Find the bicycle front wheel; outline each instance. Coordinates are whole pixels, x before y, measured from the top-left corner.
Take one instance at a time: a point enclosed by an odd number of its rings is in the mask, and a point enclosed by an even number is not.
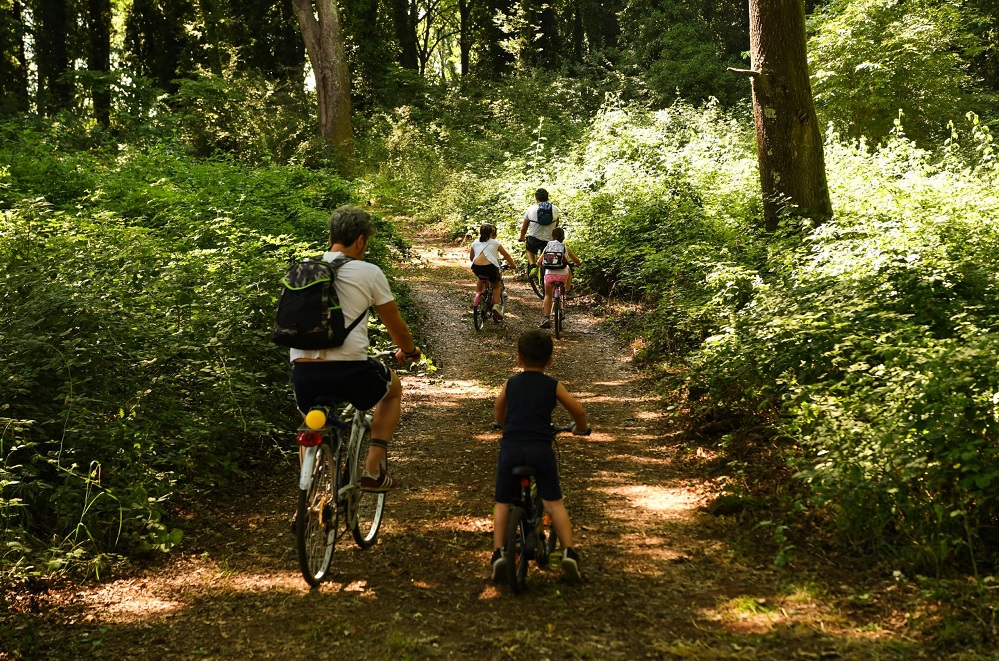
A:
[[[481,310],[479,305],[477,305],[472,307],[473,319],[473,325],[476,331],[480,331],[483,329],[485,322],[485,314],[483,310]]]
[[[307,583],[316,588],[327,576],[335,547],[336,529],[338,521],[335,487],[335,471],[332,452],[329,444],[324,440],[318,447],[311,473],[311,483],[307,489],[299,489],[299,499],[296,526],[297,549],[301,571]]]
[[[514,594],[519,594],[525,587],[529,552],[526,546],[526,536],[528,522],[525,508],[517,506],[511,510],[506,535],[505,553],[508,585]]]
[[[544,271],[535,265],[528,264],[527,277],[536,296],[540,299],[544,299]]]
[[[370,548],[376,541],[384,513],[386,494],[382,492],[361,491],[359,487],[360,478],[366,461],[370,444],[370,426],[367,422],[362,424],[359,436],[351,446],[349,461],[351,479],[349,492],[350,526],[355,542],[363,549]],[[387,456],[382,465],[382,470],[387,472]]]

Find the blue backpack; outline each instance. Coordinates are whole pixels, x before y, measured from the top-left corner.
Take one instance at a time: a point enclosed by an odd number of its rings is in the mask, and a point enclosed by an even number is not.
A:
[[[554,215],[553,206],[550,202],[544,201],[538,203],[537,214],[537,223],[540,225],[551,225],[554,221]]]

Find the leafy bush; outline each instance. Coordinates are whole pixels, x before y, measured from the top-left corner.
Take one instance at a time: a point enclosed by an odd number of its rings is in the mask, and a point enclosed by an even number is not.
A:
[[[112,554],[170,548],[181,535],[166,515],[173,494],[223,486],[244,472],[252,448],[267,449],[295,413],[287,383],[287,354],[269,342],[277,284],[291,256],[317,253],[325,243],[328,212],[351,198],[354,186],[327,171],[311,171],[299,166],[251,168],[222,160],[192,160],[166,141],[146,150],[125,148],[115,155],[47,149],[60,155],[35,162],[54,129],[18,130],[5,125],[3,151],[10,165],[0,173],[3,214],[0,224],[0,316],[7,321],[0,330],[0,380],[6,384],[0,400],[0,507],[2,511],[0,572],[44,572],[82,563],[98,571]],[[386,267],[392,250],[406,247],[390,226],[382,223],[368,258]],[[56,201],[44,197],[51,188]]]
[[[947,122],[960,118],[967,111],[981,112],[995,105],[977,87],[969,71],[970,56],[980,51],[983,45],[969,18],[974,14],[957,4],[924,0],[920,2],[842,1],[828,2],[811,19],[810,59],[813,67],[812,85],[819,114],[846,135],[877,140],[890,133],[901,110],[908,134],[926,144],[947,138]]]
[[[997,172],[990,166],[971,168],[947,156],[935,156],[898,137],[876,151],[829,142],[830,179],[840,211],[835,219],[800,238],[786,238],[780,259],[768,261],[773,273],[760,279],[765,283],[691,359],[690,383],[711,405],[741,416],[764,416],[799,446],[799,476],[811,486],[816,503],[832,507],[854,542],[868,549],[889,548],[940,568],[945,562],[982,553],[989,546],[983,538],[999,515],[999,491],[994,483],[999,467],[992,439],[996,438],[999,388],[995,367],[995,323],[999,316],[998,278],[990,257],[999,247],[999,199],[994,194]]]

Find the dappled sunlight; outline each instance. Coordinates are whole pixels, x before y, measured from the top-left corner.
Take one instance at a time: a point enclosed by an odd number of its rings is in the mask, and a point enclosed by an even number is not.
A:
[[[186,606],[183,602],[170,599],[164,599],[151,595],[132,592],[106,600],[107,595],[100,593],[92,594],[88,600],[92,607],[102,607],[105,612],[116,621],[125,622],[132,622],[163,617],[168,617]],[[96,616],[92,613],[84,617],[84,621],[92,620]]]
[[[692,515],[700,500],[699,496],[687,490],[641,485],[597,488],[597,490],[612,496],[625,498],[632,507],[679,518],[686,518]]]
[[[488,582],[478,596],[478,600],[494,600],[505,596],[499,587],[495,584]]]

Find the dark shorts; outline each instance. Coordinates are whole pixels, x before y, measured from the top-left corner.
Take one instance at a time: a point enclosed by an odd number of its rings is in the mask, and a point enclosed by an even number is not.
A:
[[[385,364],[373,358],[362,361],[314,361],[296,362],[292,364],[291,378],[298,408],[304,413],[314,406],[346,401],[361,410],[367,410],[375,406],[388,392],[392,379],[392,372]]]
[[[540,253],[547,245],[548,241],[531,236],[527,236],[525,241],[527,250],[535,254]]]
[[[500,269],[495,265],[490,263],[482,265],[474,264],[471,267],[473,273],[480,278],[488,279],[489,282],[496,283],[500,281]]]
[[[557,465],[554,450],[550,443],[542,441],[530,442],[501,443],[497,464],[495,503],[510,503],[519,498],[520,490],[519,479],[512,476],[512,468],[519,466],[532,466],[536,472],[535,478],[541,499],[549,501],[557,501],[562,499]]]

